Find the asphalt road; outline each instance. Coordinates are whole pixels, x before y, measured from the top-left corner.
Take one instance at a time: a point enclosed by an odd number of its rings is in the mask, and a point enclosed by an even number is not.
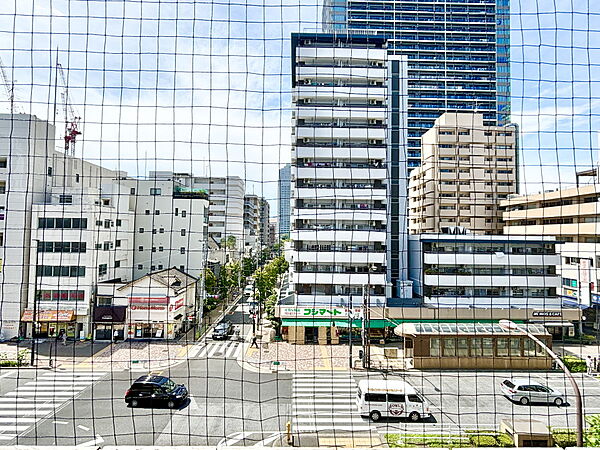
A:
[[[569,404],[562,407],[543,405],[524,406],[513,403],[501,395],[500,384],[505,377],[523,373],[479,372],[410,372],[403,377],[425,395],[431,406],[433,418],[417,423],[390,418],[375,424],[360,417],[354,405],[355,384],[366,375],[357,372],[351,376],[346,372],[324,374],[256,373],[242,369],[236,361],[234,343],[212,342],[209,338],[206,349],[184,363],[161,373],[187,385],[191,394],[189,402],[176,410],[127,407],[123,399],[125,391],[140,374],[127,371],[90,374],[58,371],[4,370],[0,373],[0,445],[14,444],[31,445],[78,445],[83,444],[134,445],[252,445],[261,441],[272,442],[284,428],[289,419],[297,428],[331,430],[331,421],[341,428],[345,426],[357,430],[377,430],[380,434],[394,432],[452,432],[477,428],[495,428],[503,417],[535,418],[555,427],[574,426],[575,411],[571,388],[560,373],[536,373],[531,376],[544,380],[552,387],[567,393]],[[600,381],[582,374],[576,374],[584,397],[585,414],[600,413]],[[241,329],[242,336],[252,329],[247,305],[242,303],[226,317]],[[15,402],[16,390],[36,397]],[[72,394],[60,399],[52,390],[72,390]],[[380,373],[370,373],[369,378],[384,378]]]

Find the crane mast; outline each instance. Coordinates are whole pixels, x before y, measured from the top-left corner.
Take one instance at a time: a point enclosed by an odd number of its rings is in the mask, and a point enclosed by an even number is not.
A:
[[[61,78],[62,86],[61,98],[63,106],[65,125],[64,144],[65,142],[65,154],[75,155],[75,146],[77,137],[83,133],[79,129],[79,125],[81,118],[76,112],[69,96],[67,79],[63,68],[61,64],[57,63],[57,70]]]
[[[0,57],[0,73],[2,80],[4,86],[6,91],[10,107],[10,114],[17,113],[22,114],[25,112],[19,105],[15,104],[15,93],[14,80],[9,79],[4,63]]]

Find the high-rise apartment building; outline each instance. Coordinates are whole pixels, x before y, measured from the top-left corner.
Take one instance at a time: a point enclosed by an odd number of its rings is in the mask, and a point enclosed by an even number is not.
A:
[[[297,296],[297,305],[347,305],[353,295],[355,303],[362,301],[363,289],[368,285],[371,304],[383,306],[398,275],[393,272],[392,257],[398,270],[407,265],[399,262],[406,250],[400,239],[405,236],[405,223],[397,223],[394,227],[388,220],[390,211],[398,212],[407,208],[401,198],[406,189],[405,180],[405,144],[403,130],[405,111],[402,99],[404,60],[388,56],[385,38],[370,36],[348,36],[303,33],[292,35],[293,140],[292,145],[292,222],[291,226],[293,282]],[[393,171],[395,184],[387,183]]]
[[[291,164],[287,164],[279,170],[278,193],[278,227],[279,239],[285,236],[289,236],[290,230],[291,196],[290,190],[291,182]]]
[[[467,2],[418,0],[404,1],[325,0],[323,11],[323,30],[330,33],[357,34],[376,34],[387,39],[390,54],[408,56],[408,167],[418,167],[421,155],[421,135],[433,126],[435,119],[446,111],[464,112],[471,111],[483,114],[484,125],[505,125],[510,121],[509,0],[471,0]]]
[[[516,191],[516,130],[514,126],[484,126],[482,114],[466,113],[444,113],[422,137],[423,157],[421,166],[411,172],[409,187],[409,230],[412,234],[427,233],[441,233],[443,228],[457,226],[465,227],[475,234],[501,234],[503,225],[498,205],[500,201]]]

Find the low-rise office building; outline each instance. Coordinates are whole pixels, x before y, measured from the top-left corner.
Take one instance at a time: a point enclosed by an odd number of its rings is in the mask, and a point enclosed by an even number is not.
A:
[[[410,235],[409,240],[410,278],[413,282],[414,294],[421,299],[424,305],[440,308],[514,308],[537,309],[558,308],[562,306],[558,293],[560,278],[556,272],[556,266],[560,264],[560,256],[556,250],[556,241],[555,237],[528,235],[510,236],[487,236],[468,234],[433,234]]]

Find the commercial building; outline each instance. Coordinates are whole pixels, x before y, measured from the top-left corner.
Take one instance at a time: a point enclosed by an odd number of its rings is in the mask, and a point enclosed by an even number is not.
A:
[[[560,263],[560,256],[557,252],[555,238],[550,236],[521,235],[509,236],[482,236],[470,234],[422,234],[409,236],[410,262],[410,278],[413,282],[415,296],[421,299],[424,305],[437,308],[489,308],[553,310],[563,307],[558,292],[561,280],[555,269]]]
[[[257,195],[251,194],[246,194],[244,198],[244,243],[245,253],[254,254],[259,250],[260,246],[259,242],[260,240],[260,199]]]
[[[34,264],[31,259],[33,204],[43,204],[50,194],[60,195],[63,187],[88,188],[98,188],[102,182],[119,177],[120,173],[66,155],[61,151],[56,150],[56,129],[49,123],[29,114],[0,114],[0,258],[2,266],[0,273],[0,337],[6,339],[25,333],[25,327],[19,327],[23,310],[27,307],[30,286],[34,283],[29,267]],[[60,145],[64,144],[61,138]]]
[[[22,322],[27,325],[27,335],[31,336],[34,313],[36,308],[37,327],[33,335],[37,337],[56,337],[62,330],[71,338],[81,339],[91,335],[92,307],[95,299],[97,283],[111,281],[127,281],[131,279],[133,260],[133,231],[135,216],[129,208],[129,190],[125,187],[104,185],[105,189],[62,187],[58,193],[48,193],[45,202],[32,204],[31,239],[29,277],[28,307],[23,313]]]
[[[440,233],[445,227],[462,226],[477,234],[501,234],[503,226],[501,214],[498,207],[499,201],[516,192],[517,184],[517,167],[516,130],[514,126],[485,126],[482,113],[443,113],[436,121],[435,125],[422,136],[422,165],[411,172],[409,186],[409,230],[411,234],[428,233]]]
[[[391,226],[388,220],[389,213],[405,210],[404,193],[406,188],[404,135],[402,131],[405,117],[401,93],[403,88],[405,64],[401,59],[388,56],[385,39],[372,36],[338,36],[323,34],[300,33],[292,35],[292,98],[293,104],[291,254],[293,283],[297,306],[321,305],[331,307],[349,305],[352,295],[357,303],[362,296],[365,286],[370,285],[367,294],[371,305],[384,305],[402,268],[407,266],[399,261],[406,256],[406,229],[403,221]],[[330,332],[331,326],[317,332],[323,335]],[[387,181],[391,178],[396,181],[392,187]],[[393,266],[388,259],[388,254],[393,255]]]
[[[286,237],[289,237],[290,229],[291,199],[291,164],[287,164],[279,170],[278,193],[278,231],[279,239]]]
[[[132,195],[131,199],[135,217],[135,233],[133,274],[131,279],[136,279],[146,274],[174,267],[184,272],[197,276],[203,272],[208,257],[209,201],[208,193],[202,189],[188,187],[170,177],[164,177],[154,173],[155,176],[147,179],[127,179],[120,182],[130,187]]]
[[[390,54],[408,56],[408,167],[419,167],[421,152],[421,135],[434,125],[434,120],[446,111],[482,113],[485,125],[506,125],[510,120],[510,77],[509,54],[510,45],[509,0],[473,0],[462,2],[440,0],[435,2],[418,0],[408,2],[390,1],[367,2],[355,0],[325,0],[323,11],[323,30],[328,33],[349,34],[376,34],[387,39]]]
[[[598,167],[576,173],[576,181],[571,187],[522,196],[513,196],[501,202],[504,224],[504,233],[508,235],[519,234],[536,234],[556,237],[561,243],[557,246],[562,259],[556,270],[562,280],[560,292],[564,300],[586,306],[600,304],[600,226],[600,180]]]

